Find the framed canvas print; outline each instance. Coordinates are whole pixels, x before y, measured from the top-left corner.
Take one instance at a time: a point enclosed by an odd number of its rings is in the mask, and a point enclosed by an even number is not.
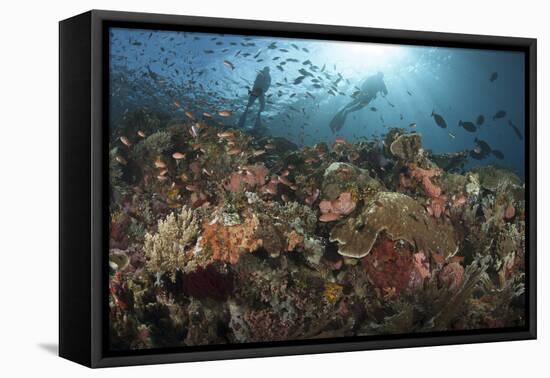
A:
[[[94,367],[528,339],[536,338],[535,158],[536,86],[536,41],[532,39],[451,34],[100,11],[93,11],[60,22],[60,356]]]

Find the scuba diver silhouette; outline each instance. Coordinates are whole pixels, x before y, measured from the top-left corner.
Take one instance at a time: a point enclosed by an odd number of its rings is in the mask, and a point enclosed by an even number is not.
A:
[[[255,123],[255,127],[261,126],[260,114],[264,110],[265,106],[265,94],[269,88],[271,83],[270,69],[266,66],[258,73],[255,80],[253,85],[252,90],[249,90],[249,98],[248,103],[243,113],[240,118],[239,123],[239,127],[243,127],[246,121],[247,114],[250,106],[258,99],[260,104]]]
[[[383,80],[384,76],[382,72],[378,72],[378,73],[367,78],[365,80],[361,87],[360,92],[353,100],[339,111],[330,122],[330,127],[333,133],[340,130],[344,125],[347,115],[352,112],[358,111],[368,105],[371,101],[375,99],[378,93],[381,92],[382,96],[386,96],[388,93],[386,86]]]

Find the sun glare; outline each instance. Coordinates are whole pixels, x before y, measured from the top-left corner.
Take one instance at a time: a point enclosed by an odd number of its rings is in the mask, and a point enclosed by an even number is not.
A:
[[[372,70],[382,69],[386,66],[394,64],[403,57],[405,53],[405,49],[397,45],[359,42],[348,42],[344,43],[339,43],[335,46],[330,46],[331,55],[346,66],[352,66],[356,69],[359,67]]]

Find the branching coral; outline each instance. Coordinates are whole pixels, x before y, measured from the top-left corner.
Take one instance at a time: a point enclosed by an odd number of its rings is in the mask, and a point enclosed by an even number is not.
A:
[[[502,229],[497,238],[496,243],[496,267],[498,271],[499,285],[502,288],[508,280],[520,274],[524,264],[525,251],[524,242],[524,234],[516,224],[508,224]]]
[[[475,289],[483,286],[488,279],[486,271],[489,267],[491,261],[489,257],[477,259],[463,271],[454,267],[448,269],[449,278],[443,278],[443,284],[454,286],[452,290],[448,290],[448,286],[444,286],[444,289],[438,291],[438,297],[432,299],[432,303],[437,311],[430,322],[435,330],[449,329],[449,324],[459,312],[457,310],[466,305],[466,303],[472,296]]]
[[[198,223],[193,211],[184,206],[178,214],[174,213],[169,214],[164,220],[159,220],[158,225],[158,231],[152,234],[148,232],[145,236],[144,249],[147,260],[146,268],[150,271],[156,273],[174,273],[183,267],[186,249],[193,243],[197,236],[199,230]]]

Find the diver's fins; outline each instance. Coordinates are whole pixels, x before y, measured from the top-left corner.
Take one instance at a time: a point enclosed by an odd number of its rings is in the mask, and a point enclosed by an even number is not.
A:
[[[334,117],[331,121],[330,123],[330,127],[333,133],[340,130],[343,126],[345,122],[347,114],[347,113],[341,110]]]
[[[248,109],[245,109],[245,110],[239,119],[239,123],[238,124],[239,128],[243,128],[246,121],[246,120]]]
[[[256,127],[246,131],[253,136],[258,139],[269,136],[269,132],[267,128],[263,126],[259,127]]]
[[[262,123],[259,115],[256,119],[254,127],[256,128],[260,128],[262,125]]]

